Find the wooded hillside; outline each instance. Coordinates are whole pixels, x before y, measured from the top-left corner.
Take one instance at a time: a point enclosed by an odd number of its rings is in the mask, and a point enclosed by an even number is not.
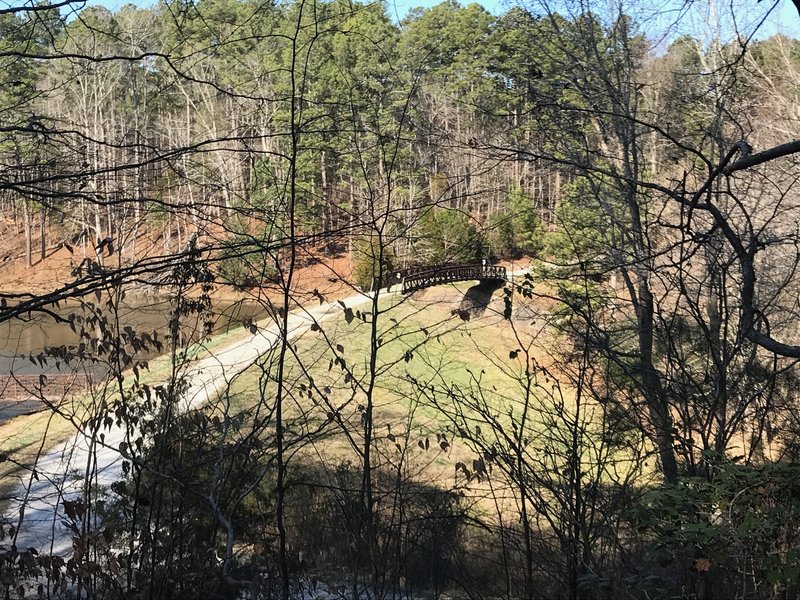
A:
[[[318,5],[213,0],[195,4],[161,3],[148,10],[127,6],[114,13],[99,7],[84,9],[66,21],[56,9],[3,13],[2,212],[24,235],[29,265],[56,243],[68,244],[76,255],[102,267],[134,265],[142,256],[142,232],[156,232],[165,256],[181,250],[193,235],[216,258],[227,258],[219,270],[236,285],[251,285],[275,272],[276,251],[292,232],[308,249],[352,252],[354,240],[366,245],[376,234],[400,264],[543,251],[542,223],[550,231],[584,210],[579,178],[587,162],[614,150],[609,118],[626,104],[637,120],[636,155],[649,179],[667,186],[693,171],[691,154],[698,151],[714,160],[740,139],[759,149],[785,140],[797,81],[797,42],[780,36],[748,44],[682,37],[657,54],[648,49],[650,41],[627,16],[611,21],[587,14],[541,16],[519,7],[495,18],[475,3],[464,8],[452,2],[413,12],[397,25],[381,4],[326,3]],[[551,252],[571,253],[556,236]],[[239,256],[249,257],[250,267],[236,264]]]
[[[4,227],[0,281],[0,323],[61,322],[76,340],[15,356],[42,371],[24,381],[40,412],[0,422],[3,509],[0,575],[7,596],[115,598],[403,598],[452,595],[474,598],[788,598],[800,595],[798,358],[800,306],[800,40],[764,33],[762,24],[778,3],[677,4],[674,19],[650,18],[634,3],[522,3],[495,17],[480,6],[448,1],[394,20],[387,5],[346,1],[162,0],[150,8],[83,8],[67,2],[0,8],[0,227]],[[369,295],[406,267],[523,258],[531,268],[510,273],[503,289],[488,284]],[[215,335],[213,287],[246,290],[262,311],[240,318],[237,331]],[[164,326],[156,332],[127,324],[125,294],[144,289],[162,294]],[[44,289],[1,283],[11,267],[33,273],[56,252],[69,268]],[[81,391],[50,387],[56,373],[81,376]],[[303,280],[306,267],[339,288],[334,293]],[[50,544],[33,548],[44,521]],[[687,21],[704,17],[689,36]]]

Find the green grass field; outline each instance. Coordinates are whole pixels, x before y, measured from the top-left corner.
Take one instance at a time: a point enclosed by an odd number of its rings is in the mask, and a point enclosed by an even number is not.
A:
[[[284,362],[284,413],[289,439],[301,441],[307,451],[343,460],[352,455],[352,443],[363,443],[362,414],[371,397],[375,437],[386,442],[386,453],[432,446],[442,452],[426,452],[432,462],[451,473],[454,460],[466,457],[467,449],[453,443],[453,423],[436,404],[449,402],[447,390],[457,390],[466,395],[482,395],[503,415],[522,398],[526,356],[519,349],[518,334],[524,344],[531,343],[533,334],[529,323],[506,321],[502,316],[502,291],[496,291],[488,309],[465,320],[458,310],[468,284],[435,288],[403,299],[394,296],[381,301],[375,336],[377,348],[374,373],[371,377],[372,322],[368,304],[354,307],[351,320],[341,311],[336,319],[325,321],[317,331],[310,331],[291,343],[290,358]],[[263,418],[265,435],[272,434],[266,422],[276,398],[277,354],[273,353],[246,371],[233,382],[227,395],[220,399],[212,410],[220,417],[247,413],[251,422]],[[436,434],[446,435],[449,445],[444,451]],[[314,444],[306,443],[317,432]],[[341,433],[347,428],[351,439]]]

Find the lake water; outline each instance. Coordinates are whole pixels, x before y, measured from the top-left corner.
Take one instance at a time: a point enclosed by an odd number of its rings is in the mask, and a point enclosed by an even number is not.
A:
[[[78,336],[66,323],[57,323],[51,316],[33,315],[30,320],[23,321],[16,319],[0,324],[0,376],[12,373],[19,375],[30,375],[54,371],[53,365],[43,368],[29,361],[29,355],[39,353],[46,347],[77,345],[80,341]],[[138,333],[157,332],[167,350],[168,319],[173,308],[168,299],[136,296],[131,296],[124,301],[117,314],[121,330],[128,326]],[[213,308],[214,333],[242,327],[242,322],[248,319],[257,320],[266,316],[265,308],[259,302],[245,300],[237,302],[223,301],[214,303]],[[182,331],[197,340],[199,329],[196,318],[186,318]],[[76,303],[63,306],[55,312],[66,317],[71,313],[82,314],[80,307]],[[136,354],[143,359],[152,358],[158,352]],[[107,312],[110,321],[113,316]]]

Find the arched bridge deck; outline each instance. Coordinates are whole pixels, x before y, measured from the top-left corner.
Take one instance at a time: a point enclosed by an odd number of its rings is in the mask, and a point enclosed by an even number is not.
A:
[[[506,281],[506,268],[501,266],[478,264],[453,264],[449,265],[443,265],[414,267],[397,272],[395,281],[402,283],[402,292],[407,293],[420,289],[436,285],[453,282],[477,280],[481,281],[501,283]]]

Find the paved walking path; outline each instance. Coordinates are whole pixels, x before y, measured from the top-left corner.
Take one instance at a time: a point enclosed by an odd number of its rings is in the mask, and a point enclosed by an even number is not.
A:
[[[94,485],[106,486],[122,478],[122,456],[119,449],[121,442],[125,441],[125,432],[115,425],[110,429],[104,429],[103,445],[80,432],[45,453],[34,466],[39,480],[25,480],[12,495],[11,505],[4,516],[19,524],[16,543],[18,549],[34,548],[39,552],[68,555],[72,548],[72,535],[62,522],[64,515],[63,500],[72,500],[83,495],[83,485],[87,473],[94,473]],[[231,344],[194,363],[186,374],[190,383],[181,411],[199,408],[223,392],[233,379],[279,343],[281,338],[278,323],[267,320],[258,324],[259,330],[253,336]],[[371,295],[357,294],[347,298],[308,308],[297,309],[290,314],[288,322],[288,338],[293,339],[308,331],[314,321],[320,323],[342,313],[342,301],[348,308],[369,302]],[[530,269],[509,270],[509,280],[527,273]],[[397,290],[380,292],[387,297],[397,294]]]
[[[122,457],[119,448],[125,437],[125,432],[115,425],[110,430],[105,428],[103,445],[80,432],[50,450],[40,458],[35,467],[39,480],[30,482],[26,479],[12,495],[14,499],[6,515],[10,520],[19,522],[16,544],[18,549],[34,548],[40,552],[68,555],[72,548],[71,534],[62,522],[64,515],[63,500],[73,500],[82,495],[87,472],[95,472],[95,485],[106,486],[122,478]],[[188,369],[187,378],[190,383],[180,410],[185,411],[199,408],[223,392],[233,379],[279,343],[281,338],[279,326],[273,321],[266,320],[258,324],[259,330],[253,336],[231,344],[196,362]],[[320,323],[342,313],[341,301],[349,308],[369,301],[371,297],[362,293],[309,308],[301,308],[290,313],[288,321],[288,338],[293,339],[305,333],[315,321]]]

